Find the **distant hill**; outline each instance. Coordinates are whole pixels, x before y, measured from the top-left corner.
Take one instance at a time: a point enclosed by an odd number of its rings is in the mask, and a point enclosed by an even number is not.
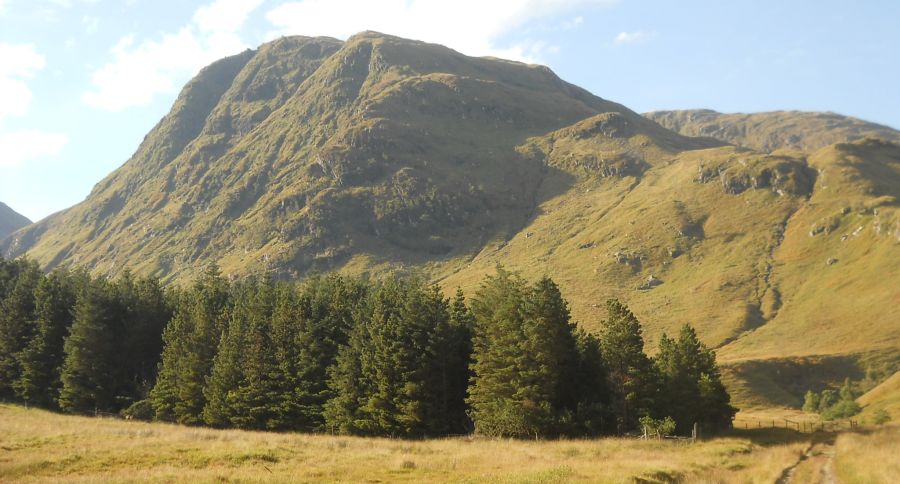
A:
[[[193,279],[209,261],[217,261],[225,273],[298,277],[324,269],[377,275],[397,271],[418,273],[452,290],[458,286],[470,293],[498,263],[532,278],[548,273],[561,285],[575,317],[589,330],[598,329],[607,297],[624,299],[642,321],[651,351],[661,335],[690,322],[718,353],[740,405],[794,405],[824,367],[835,380],[867,374],[881,380],[900,368],[900,318],[889,317],[900,302],[900,239],[900,148],[896,130],[850,118],[816,113],[720,114],[705,110],[641,115],[561,80],[547,68],[496,59],[468,57],[441,46],[366,31],[343,42],[327,38],[287,37],[210,65],[185,86],[170,112],[147,136],[132,158],[96,186],[84,202],[16,232],[0,244],[3,256],[28,255],[48,267],[70,262],[110,276],[128,270],[179,282]],[[781,373],[797,375],[789,382],[776,377]]]
[[[811,152],[834,143],[854,141],[868,137],[900,142],[900,132],[889,127],[847,116],[831,113],[784,111],[745,114],[741,113],[725,114],[710,110],[678,110],[646,113],[645,116],[667,128],[688,136],[710,137],[763,152],[771,152],[778,149],[789,149]]]
[[[32,223],[29,219],[13,210],[4,203],[0,202],[0,240],[4,239],[7,236],[18,229]]]

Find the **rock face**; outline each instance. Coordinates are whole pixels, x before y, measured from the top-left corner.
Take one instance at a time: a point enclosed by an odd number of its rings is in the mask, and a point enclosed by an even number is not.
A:
[[[706,111],[655,113],[643,116],[561,80],[547,68],[495,59],[467,57],[444,47],[367,32],[343,42],[327,38],[287,37],[210,65],[185,86],[170,113],[149,133],[132,158],[98,184],[84,202],[16,232],[0,243],[4,258],[26,254],[48,268],[68,263],[113,276],[127,269],[185,283],[215,260],[226,274],[298,277],[320,269],[360,273],[412,272],[470,293],[498,263],[532,278],[552,275],[570,301],[572,314],[590,331],[598,328],[606,298],[623,298],[643,323],[648,343],[689,321],[723,361],[734,363],[829,355],[894,369],[900,336],[900,318],[885,318],[883,309],[900,300],[900,286],[888,283],[900,275],[900,148],[896,131],[854,119],[813,113],[722,114]]]
[[[13,232],[24,226],[31,224],[31,221],[27,218],[16,212],[4,203],[0,202],[0,241]]]

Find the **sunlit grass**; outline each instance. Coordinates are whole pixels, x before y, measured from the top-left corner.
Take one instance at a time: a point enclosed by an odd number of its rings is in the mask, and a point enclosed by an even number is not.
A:
[[[837,475],[844,484],[883,482],[896,482],[900,473],[900,426],[893,425],[875,430],[870,433],[853,433],[843,434],[836,440],[834,462]]]
[[[219,430],[85,417],[67,416],[13,406],[0,406],[0,481],[48,481],[85,482],[108,481],[189,481],[378,482],[633,482],[634,478],[657,482],[684,480],[696,482],[772,482],[781,472],[799,458],[807,444],[803,441],[774,444],[757,441],[750,433],[694,443],[613,438],[589,440],[518,441],[464,437],[415,441],[322,435],[288,434]]]

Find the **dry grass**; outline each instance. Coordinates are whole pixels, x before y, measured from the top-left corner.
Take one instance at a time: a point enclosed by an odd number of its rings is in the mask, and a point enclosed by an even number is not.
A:
[[[894,422],[900,421],[900,372],[897,373],[859,398],[858,401],[863,407],[863,411],[860,417],[866,421],[871,423],[877,411],[882,410],[886,411]]]
[[[764,432],[750,432],[694,444],[616,439],[543,441],[539,442],[458,438],[417,441],[216,430],[62,415],[12,406],[0,406],[0,481],[32,482],[39,481],[92,482],[103,481],[219,481],[364,482],[635,482],[772,482],[804,452],[807,442],[776,443],[780,437],[766,441]]]
[[[900,473],[900,426],[892,425],[866,433],[853,433],[843,434],[836,440],[834,464],[837,475],[843,483],[848,484],[861,483],[896,482]]]

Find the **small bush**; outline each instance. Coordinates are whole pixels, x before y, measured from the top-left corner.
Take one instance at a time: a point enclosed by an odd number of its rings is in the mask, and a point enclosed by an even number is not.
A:
[[[884,425],[892,419],[886,410],[882,408],[877,410],[873,414],[873,423],[876,425]]]
[[[666,436],[673,435],[676,428],[676,422],[670,417],[666,417],[658,420],[648,416],[644,416],[639,420],[641,427],[645,429],[646,434],[649,436],[655,436],[659,438]]]
[[[141,400],[134,403],[127,408],[121,411],[121,415],[127,419],[132,419],[136,420],[149,421],[154,420],[155,412],[149,400]]]

